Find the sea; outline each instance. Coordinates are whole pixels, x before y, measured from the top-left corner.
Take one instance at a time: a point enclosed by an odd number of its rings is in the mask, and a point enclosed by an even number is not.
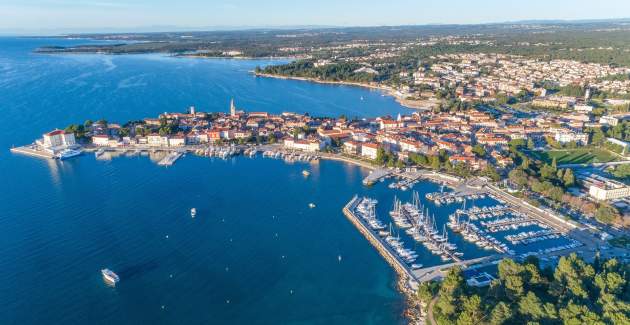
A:
[[[199,111],[227,111],[232,98],[240,110],[279,113],[287,111],[323,116],[371,117],[411,113],[392,98],[376,91],[356,87],[254,77],[250,72],[256,67],[284,61],[178,58],[165,55],[46,55],[33,53],[38,46],[96,43],[90,40],[0,37],[0,309],[0,324],[402,324],[405,301],[397,289],[397,274],[342,214],[342,208],[355,194],[378,199],[377,214],[386,223],[395,197],[410,202],[413,192],[389,189],[386,181],[367,188],[361,184],[369,170],[344,163],[331,161],[289,163],[279,159],[235,157],[227,160],[187,155],[169,167],[158,166],[150,156],[126,155],[104,159],[87,154],[65,161],[46,160],[10,153],[10,147],[30,143],[46,132],[90,119],[122,123],[168,112],[183,112],[193,105]],[[458,205],[436,206],[424,198],[425,194],[442,190],[439,184],[420,182],[412,190],[418,191],[423,204],[430,209],[440,230]],[[428,266],[441,263],[440,259],[401,234],[407,246],[418,251],[418,262]],[[450,238],[469,259],[490,254],[450,233]],[[115,288],[104,283],[100,269],[112,268],[122,278]],[[497,204],[489,198],[476,202],[478,206]],[[191,217],[190,208],[197,208],[195,219]],[[312,172],[307,178],[302,173],[303,169]]]

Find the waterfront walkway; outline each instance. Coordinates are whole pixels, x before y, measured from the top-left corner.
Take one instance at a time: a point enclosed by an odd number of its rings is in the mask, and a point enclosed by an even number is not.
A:
[[[369,175],[363,180],[363,184],[367,186],[372,185],[377,182],[381,179],[386,177],[392,174],[392,170],[390,169],[378,168],[372,171],[371,171]]]

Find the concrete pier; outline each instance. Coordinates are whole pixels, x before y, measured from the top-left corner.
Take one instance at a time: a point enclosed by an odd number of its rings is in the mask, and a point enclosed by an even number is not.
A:
[[[389,246],[384,243],[380,237],[376,234],[357,216],[353,212],[359,200],[356,194],[352,199],[343,209],[344,214],[359,231],[377,250],[383,257],[395,270],[400,276],[413,282],[416,282],[416,278],[414,277],[412,272],[405,262],[401,260],[395,252],[393,252]]]
[[[170,166],[174,164],[176,160],[180,158],[183,154],[184,153],[178,152],[170,152],[169,154],[160,161],[159,160],[158,165],[163,166]]]
[[[369,173],[370,174],[363,180],[363,184],[367,186],[371,185],[379,181],[379,180],[392,174],[392,170],[388,169],[378,168]]]
[[[37,147],[38,146],[32,145],[26,145],[28,146],[23,146],[11,148],[10,151],[14,153],[17,153],[32,156],[41,158],[54,159],[54,158],[53,154]]]

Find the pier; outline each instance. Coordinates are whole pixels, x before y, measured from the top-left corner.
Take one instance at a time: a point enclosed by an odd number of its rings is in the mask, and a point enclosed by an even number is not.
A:
[[[170,166],[174,164],[176,160],[178,160],[184,154],[181,152],[170,152],[168,155],[158,162],[158,165],[163,166]]]
[[[39,148],[35,145],[27,145],[25,146],[15,147],[10,149],[11,152],[16,153],[42,158],[50,159],[54,159],[54,155],[51,153],[46,151]]]
[[[383,242],[380,237],[376,234],[353,212],[359,200],[358,196],[356,194],[343,209],[344,214],[359,231],[377,250],[383,257],[395,270],[400,276],[414,282],[417,281],[411,270],[404,261],[401,260],[396,253],[391,250],[388,245]]]
[[[368,186],[372,185],[377,182],[381,179],[386,177],[392,174],[392,170],[388,169],[380,168],[376,168],[378,169],[372,170],[368,176],[364,178],[363,183],[364,185]]]

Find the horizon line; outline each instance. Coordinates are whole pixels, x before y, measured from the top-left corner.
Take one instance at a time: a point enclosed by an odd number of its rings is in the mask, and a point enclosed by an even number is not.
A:
[[[0,35],[5,36],[39,36],[41,37],[52,36],[56,37],[74,35],[131,34],[135,33],[194,32],[230,32],[264,30],[290,30],[313,29],[325,29],[368,28],[441,26],[471,26],[494,25],[519,24],[527,25],[540,24],[563,24],[578,23],[583,24],[605,22],[630,22],[630,17],[624,17],[622,18],[548,19],[529,19],[509,21],[502,21],[471,23],[435,23],[401,24],[363,25],[359,24],[355,25],[328,25],[324,24],[318,25],[254,25],[250,26],[246,25],[232,25],[200,26],[156,25],[129,27],[98,27],[84,28],[84,31],[80,31],[81,28],[67,27],[35,29],[21,28],[14,28],[0,29]]]

